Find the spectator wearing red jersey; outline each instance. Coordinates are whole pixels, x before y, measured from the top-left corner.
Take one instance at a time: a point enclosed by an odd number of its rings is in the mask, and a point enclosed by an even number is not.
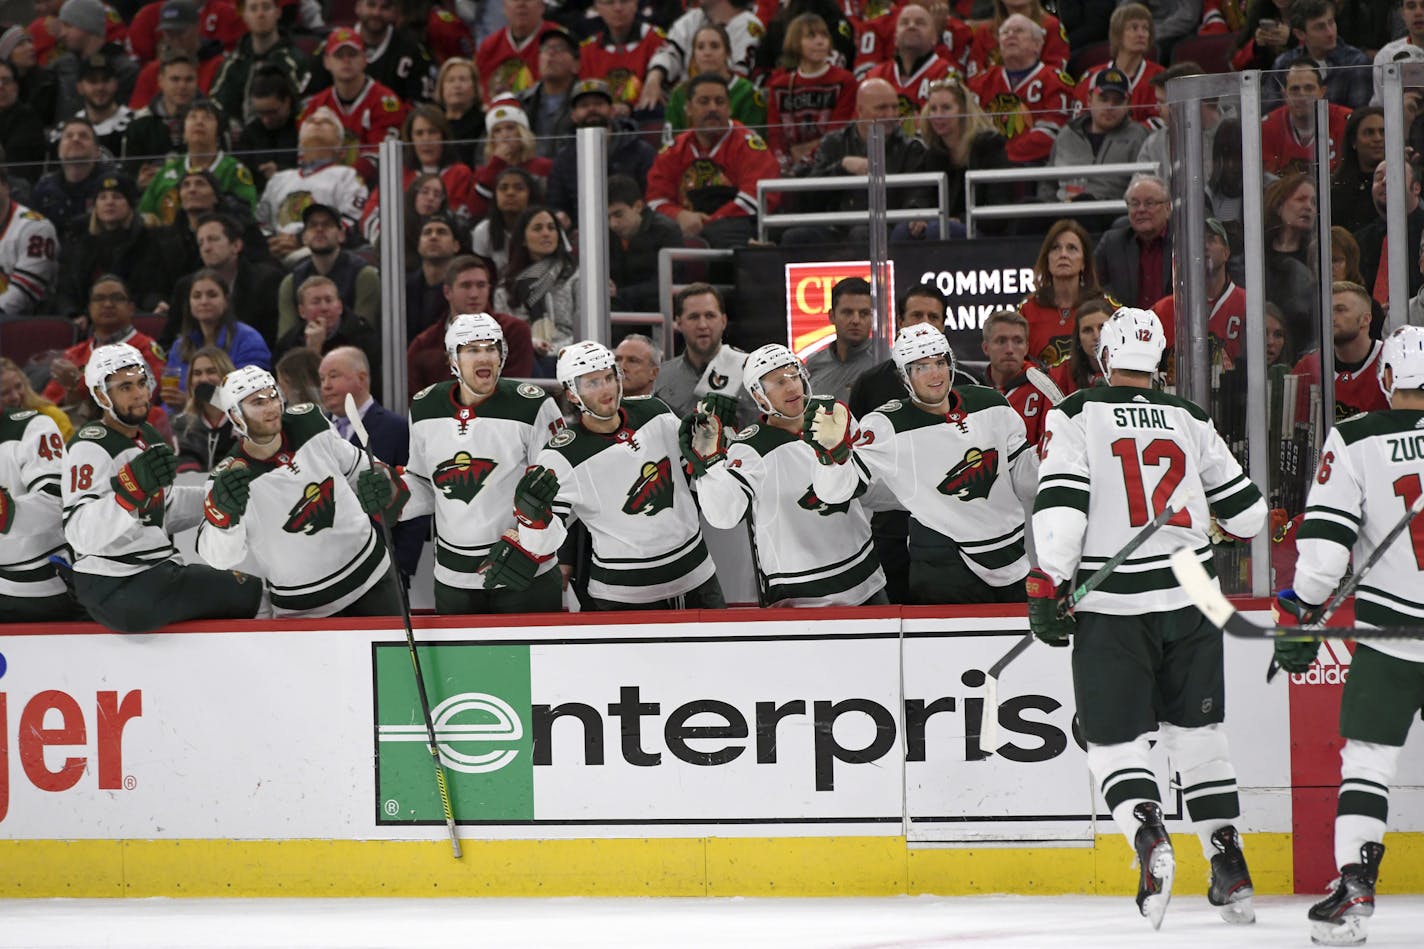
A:
[[[1369,292],[1361,285],[1347,281],[1332,282],[1332,336],[1334,351],[1335,389],[1335,423],[1361,412],[1381,410],[1390,407],[1378,382],[1377,362],[1383,343],[1370,337],[1371,308]],[[1308,419],[1310,386],[1319,386],[1321,379],[1321,357],[1318,349],[1306,353],[1292,369],[1292,374],[1302,377],[1297,418]]]
[[[515,167],[524,169],[538,182],[541,190],[547,188],[547,180],[553,165],[552,161],[537,154],[537,148],[526,113],[513,101],[506,100],[496,104],[485,116],[490,133],[485,146],[486,161],[476,172],[474,197],[471,202],[472,218],[477,220],[485,216],[494,197],[495,181],[506,168]]]
[[[539,77],[539,39],[547,29],[560,29],[559,25],[544,18],[545,7],[544,0],[503,0],[503,8],[507,25],[486,38],[479,46],[475,59],[480,75],[484,100],[489,103],[503,95],[518,95],[530,87]]]
[[[593,6],[601,20],[602,27],[583,41],[580,54],[580,66],[582,75],[602,79],[608,83],[614,97],[615,114],[621,117],[630,115],[642,92],[644,79],[653,56],[666,40],[664,32],[655,25],[638,21],[638,0],[594,0]]]
[[[33,7],[35,18],[25,29],[34,45],[36,62],[42,66],[50,65],[67,51],[62,36],[65,25],[59,16],[65,0],[34,0]],[[103,36],[105,43],[122,48],[126,43],[129,30],[122,16],[109,4],[101,4],[104,16]]]
[[[1017,309],[1003,309],[990,314],[983,322],[981,348],[988,360],[984,375],[984,384],[1001,393],[1023,420],[1029,445],[1037,445],[1042,437],[1047,410],[1052,406],[1051,400],[1028,379],[1025,373],[1031,362],[1027,360],[1028,321]]]
[[[1246,318],[1246,291],[1232,281],[1227,266],[1231,248],[1226,227],[1217,219],[1208,219],[1205,227],[1204,286],[1206,297],[1207,328],[1214,363],[1218,352],[1224,355],[1219,361],[1224,369],[1231,369],[1240,357],[1244,340],[1244,326]],[[1176,323],[1176,298],[1174,294],[1163,297],[1151,307],[1158,316],[1168,340],[1168,350],[1172,348]]]
[[[231,0],[208,0],[199,8],[195,4],[196,24],[203,39],[218,42],[226,52],[234,50],[246,31],[240,12]],[[156,0],[143,6],[135,13],[127,31],[128,47],[141,62],[156,60],[166,39],[162,34],[163,9],[167,4],[166,0]]]
[[[409,187],[419,173],[437,173],[445,187],[446,205],[467,228],[474,215],[475,197],[475,173],[468,165],[458,160],[452,140],[452,130],[444,115],[435,105],[417,105],[408,115],[402,131],[401,140],[411,146],[405,150],[405,166],[402,173],[402,191]],[[375,189],[366,203],[361,215],[361,230],[369,242],[376,244],[380,225],[379,207],[381,198],[380,191]]]
[[[1151,10],[1139,3],[1127,3],[1115,9],[1110,20],[1109,35],[1111,59],[1105,64],[1090,68],[1079,78],[1076,88],[1079,105],[1088,105],[1088,93],[1097,74],[1108,68],[1117,68],[1127,78],[1129,90],[1128,98],[1132,120],[1155,127],[1159,123],[1158,96],[1150,80],[1163,70],[1163,66],[1149,58],[1154,54],[1154,26]]]
[[[129,343],[143,355],[155,380],[161,378],[165,361],[164,352],[153,339],[139,332],[132,323],[137,308],[125,281],[115,274],[102,274],[91,281],[81,292],[87,304],[86,314],[91,336],[68,348],[50,364],[51,378],[41,394],[54,404],[74,410],[88,401],[88,393],[84,385],[83,371],[94,348],[115,343]]]
[[[361,148],[356,164],[357,169],[368,182],[375,179],[374,157],[377,144],[388,138],[396,138],[406,115],[406,107],[392,90],[367,76],[364,42],[353,30],[338,27],[329,34],[324,45],[323,65],[332,78],[332,85],[310,98],[298,119],[298,125],[320,107],[326,106],[336,113],[345,131],[347,145]]]
[[[1074,337],[1073,327],[1076,310],[1084,301],[1101,295],[1089,233],[1073,219],[1060,219],[1051,226],[1042,244],[1034,268],[1036,291],[1021,303],[1019,308],[1029,324],[1028,357],[1050,368],[1059,366],[1069,358]]]
[[[927,8],[918,2],[907,2],[900,10],[896,23],[894,57],[870,70],[867,78],[885,79],[895,90],[903,128],[907,135],[914,135],[917,115],[928,99],[930,85],[949,76],[959,77],[960,73],[956,65],[936,52],[938,41],[932,16]]]
[[[1001,31],[1003,25],[1011,16],[1020,15],[1026,17],[1043,31],[1042,61],[1056,71],[1061,70],[1066,66],[1070,53],[1068,41],[1058,18],[1046,12],[1040,0],[994,0],[994,17],[980,24],[975,30],[967,58],[966,67],[969,77],[978,76],[1005,62],[1000,46],[1002,40]]]
[[[407,30],[428,49],[438,68],[453,58],[471,59],[475,55],[477,46],[473,33],[468,25],[453,12],[436,0],[406,0],[401,6],[402,20]]]
[[[895,30],[898,13],[897,7],[887,0],[853,0],[845,5],[856,10],[849,15],[849,21],[854,31],[857,50],[851,67],[858,80],[864,78],[872,68],[890,59],[893,55]]]
[[[688,101],[689,128],[657,156],[649,174],[647,194],[648,207],[675,220],[686,237],[700,236],[714,247],[742,247],[753,236],[757,208],[756,187],[758,180],[779,177],[778,164],[759,135],[731,119],[727,81],[718,75],[699,75],[690,82]]]
[[[223,61],[223,49],[219,42],[205,38],[200,30],[199,9],[189,0],[168,0],[162,6],[157,26],[162,38],[159,44],[160,58],[179,53],[191,56],[196,65],[199,90],[204,94],[209,91]],[[129,106],[136,111],[147,105],[158,91],[158,75],[160,60],[156,59],[149,62],[141,69],[129,100]]]
[[[1041,164],[1048,158],[1059,130],[1066,124],[1073,97],[1073,80],[1042,58],[1046,31],[1025,15],[1015,14],[1005,19],[999,29],[999,51],[1003,62],[970,80],[970,87],[1008,141],[1007,152],[1010,161],[1016,164]]]
[[[1307,170],[1315,164],[1315,103],[1325,97],[1326,88],[1319,68],[1314,62],[1298,61],[1290,66],[1284,79],[1285,104],[1270,112],[1262,122],[1261,145],[1264,171],[1276,175]],[[1345,139],[1345,129],[1352,109],[1329,102],[1328,136],[1330,141],[1330,169],[1333,174],[1341,163],[1341,146]]]
[[[497,274],[492,262],[475,255],[464,255],[453,258],[445,272],[442,291],[448,306],[443,319],[438,319],[419,334],[407,349],[408,393],[411,397],[428,386],[450,378],[449,358],[444,347],[444,334],[449,322],[459,314],[487,312],[501,325],[508,351],[503,373],[511,378],[527,378],[533,373],[533,355],[529,323],[505,313],[491,312],[491,300]]]
[[[816,13],[804,13],[791,20],[785,32],[782,61],[785,67],[774,71],[768,84],[768,142],[785,175],[797,168],[810,168],[816,149],[824,134],[854,118],[856,81],[849,71],[831,64],[831,35],[826,21]]]
[[[1078,306],[1074,319],[1068,358],[1050,372],[1050,377],[1065,395],[1103,383],[1103,373],[1097,357],[1098,341],[1101,327],[1118,308],[1116,303],[1105,297],[1095,297],[1084,301]]]

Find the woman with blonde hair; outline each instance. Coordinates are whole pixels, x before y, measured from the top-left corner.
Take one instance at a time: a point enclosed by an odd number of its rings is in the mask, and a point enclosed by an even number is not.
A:
[[[481,101],[478,74],[474,63],[468,58],[452,57],[442,64],[437,74],[435,85],[435,104],[441,108],[450,127],[450,139],[458,160],[473,168],[479,164],[480,144],[486,134],[485,119]]]
[[[998,44],[998,29],[1010,15],[1023,14],[1046,31],[1040,61],[1054,70],[1063,70],[1067,64],[1071,51],[1059,19],[1045,10],[1040,0],[994,0],[994,16],[980,24],[974,31],[967,57],[966,68],[969,77],[973,77],[1003,63]]]
[[[471,220],[481,220],[487,214],[494,197],[495,183],[501,172],[510,167],[522,168],[537,180],[542,190],[547,187],[547,179],[552,167],[552,161],[537,154],[537,146],[527,115],[517,102],[510,100],[500,100],[490,109],[485,118],[489,131],[485,149],[486,162],[476,171],[475,194],[471,202]]]
[[[817,147],[825,134],[854,119],[857,83],[854,74],[831,62],[832,38],[826,20],[816,13],[802,13],[791,20],[786,29],[781,68],[774,71],[767,85],[767,143],[785,175],[810,168]]]
[[[925,172],[943,172],[947,180],[947,197],[951,228],[949,237],[963,237],[966,202],[965,171],[1007,168],[1006,141],[965,86],[954,78],[944,78],[930,84],[926,101],[918,120],[919,137],[926,144]],[[896,226],[891,239],[919,238],[939,239],[938,222],[915,221]],[[1005,184],[983,187],[978,196],[982,204],[1012,204],[1012,189]],[[986,234],[1003,233],[1006,224],[979,228]]]
[[[1060,219],[1051,226],[1042,244],[1034,268],[1037,290],[1018,307],[1030,324],[1028,356],[1048,367],[1056,367],[1068,360],[1075,340],[1074,324],[1078,307],[1087,300],[1103,295],[1096,274],[1091,237],[1081,224],[1071,219]]]
[[[74,427],[67,415],[52,402],[35,392],[28,378],[14,361],[6,357],[0,357],[0,409],[10,409],[33,410],[49,417],[59,429],[62,438],[67,442],[73,435]]]
[[[181,412],[173,416],[172,425],[178,447],[179,471],[210,471],[236,444],[237,438],[227,413],[212,404],[213,395],[224,379],[235,367],[227,352],[217,346],[204,346],[195,353],[190,363],[188,396]]]

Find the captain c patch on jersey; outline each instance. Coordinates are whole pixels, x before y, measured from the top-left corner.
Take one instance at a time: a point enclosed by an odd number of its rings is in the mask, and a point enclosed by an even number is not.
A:
[[[333,477],[329,476],[320,483],[308,483],[303,492],[303,496],[291,510],[283,527],[287,532],[311,535],[332,527],[334,523]]]
[[[489,458],[477,458],[464,451],[459,451],[454,457],[437,464],[431,476],[431,481],[436,490],[448,498],[468,503],[478,494],[498,464]]]
[[[627,493],[627,500],[622,509],[624,513],[631,515],[644,514],[652,517],[661,511],[672,507],[674,498],[673,483],[671,479],[672,469],[670,459],[666,457],[655,463],[650,461],[643,464],[640,476]]]
[[[999,453],[997,449],[982,450],[977,448],[969,448],[962,461],[949,470],[945,478],[937,487],[940,493],[966,501],[987,497],[998,474]]]

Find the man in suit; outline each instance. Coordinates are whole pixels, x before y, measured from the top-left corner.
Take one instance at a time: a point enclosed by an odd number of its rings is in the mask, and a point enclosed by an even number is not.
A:
[[[1104,234],[1095,251],[1095,263],[1100,284],[1120,305],[1148,309],[1172,289],[1172,239],[1169,229],[1170,199],[1166,183],[1156,175],[1139,174],[1134,176],[1125,193],[1128,209],[1128,223],[1117,225]]]
[[[379,460],[393,467],[405,466],[409,455],[409,426],[406,417],[387,410],[374,399],[371,393],[371,367],[365,353],[354,345],[334,348],[323,357],[319,369],[323,407],[332,418],[338,434],[348,440],[359,444],[344,411],[347,393],[353,396],[368,434],[372,454]],[[429,534],[429,517],[420,517],[391,526],[396,562],[407,588],[417,569],[423,545]]]

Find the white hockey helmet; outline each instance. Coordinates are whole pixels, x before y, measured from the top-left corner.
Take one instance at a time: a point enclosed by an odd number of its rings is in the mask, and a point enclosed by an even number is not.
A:
[[[274,377],[268,372],[256,366],[248,365],[234,370],[226,375],[214,398],[214,404],[226,412],[236,431],[243,436],[247,436],[247,425],[240,404],[250,395],[270,389],[275,390],[278,398],[285,405],[280,389]]]
[[[84,371],[86,386],[100,408],[110,408],[112,404],[107,395],[107,382],[110,376],[126,368],[135,367],[143,372],[150,390],[155,389],[155,381],[143,356],[136,348],[126,343],[117,343],[98,347],[92,351]]]
[[[1424,327],[1408,325],[1399,328],[1385,338],[1379,359],[1377,373],[1380,386],[1386,397],[1391,399],[1395,391],[1424,389]],[[1387,386],[1385,380],[1385,369],[1391,370],[1391,384]]]
[[[580,410],[605,421],[613,416],[604,417],[590,411],[583,403],[577,392],[576,383],[578,378],[589,373],[613,369],[619,385],[619,402],[622,397],[622,376],[612,351],[596,341],[586,340],[571,344],[560,353],[556,367],[556,377],[568,393],[571,402]]]
[[[500,355],[499,366],[501,373],[508,358],[508,348],[501,328],[497,320],[486,313],[459,314],[448,324],[444,337],[444,343],[452,374],[459,379],[457,354],[460,346],[474,342],[493,342],[497,344]]]
[[[1165,332],[1157,316],[1153,311],[1129,307],[1119,307],[1102,326],[1098,343],[1097,357],[1104,376],[1109,378],[1113,369],[1140,371],[1152,373],[1157,371],[1166,346]]]
[[[943,355],[947,361],[952,386],[956,370],[956,361],[951,347],[943,331],[928,323],[917,323],[899,330],[892,349],[892,358],[902,381],[913,400],[914,390],[910,382],[909,365],[923,358]]]
[[[752,397],[759,409],[769,415],[787,417],[775,409],[766,395],[762,382],[764,375],[779,368],[794,366],[801,377],[806,395],[811,395],[811,383],[809,374],[803,363],[788,347],[778,344],[767,344],[748,354],[743,365],[743,386]]]

